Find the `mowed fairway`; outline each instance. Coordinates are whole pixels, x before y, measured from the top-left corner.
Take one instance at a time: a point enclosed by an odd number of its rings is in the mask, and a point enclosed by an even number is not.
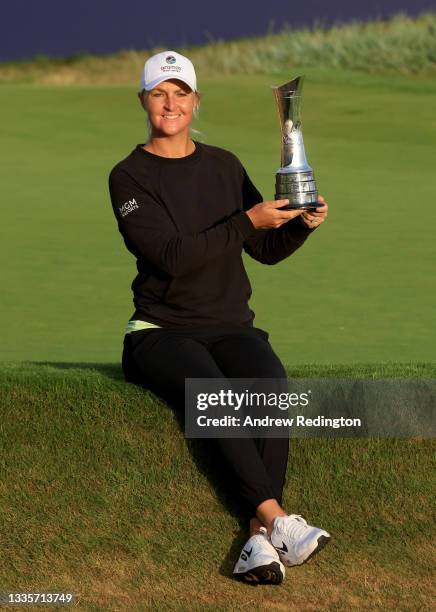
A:
[[[316,173],[319,189],[331,205],[329,219],[296,255],[272,268],[245,258],[253,287],[252,309],[257,313],[255,324],[270,331],[270,340],[285,363],[326,363],[434,361],[435,336],[434,239],[436,176],[434,169],[436,83],[423,79],[374,77],[308,69],[302,108],[307,155]],[[1,85],[0,90],[3,128],[0,165],[2,177],[3,219],[1,226],[2,269],[1,314],[2,326],[1,359],[11,361],[30,360],[119,362],[124,327],[133,310],[130,285],[136,271],[134,258],[128,253],[117,230],[107,191],[107,176],[113,165],[146,138],[145,119],[132,86],[43,87],[18,85]],[[295,75],[294,71],[277,76],[233,77],[199,81],[204,96],[196,128],[202,131],[201,141],[232,150],[239,156],[265,200],[273,198],[275,173],[279,164],[279,130],[270,85],[279,85]]]

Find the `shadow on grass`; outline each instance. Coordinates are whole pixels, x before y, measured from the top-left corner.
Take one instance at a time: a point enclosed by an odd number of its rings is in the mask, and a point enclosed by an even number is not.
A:
[[[215,452],[211,452],[213,445],[213,439],[203,439],[185,438],[188,450],[198,470],[208,481],[223,508],[238,522],[238,530],[234,532],[232,545],[220,565],[219,572],[222,576],[233,578],[233,569],[242,547],[248,538],[249,519],[254,514],[241,498],[239,492],[240,486],[228,465],[215,447]],[[167,405],[174,413],[180,432],[184,437],[184,414],[185,410],[184,401],[172,401],[162,397],[158,392],[152,392],[156,397]],[[125,384],[133,384],[151,392],[148,387],[133,382]]]
[[[243,545],[248,538],[248,521],[250,517],[249,509],[239,501],[238,486],[236,479],[231,476],[229,468],[218,454],[210,452],[211,448],[210,439],[186,439],[187,447],[199,471],[209,482],[221,504],[231,516],[237,520],[240,529],[234,533],[234,539],[231,546],[220,567],[220,574],[227,577],[232,577],[233,568]],[[180,432],[184,437],[184,404],[178,404],[168,401],[144,385],[126,381],[124,375],[121,364],[111,363],[75,362],[29,361],[28,363],[34,366],[48,366],[62,370],[92,370],[112,380],[121,381],[128,385],[140,387],[163,402],[174,412]]]

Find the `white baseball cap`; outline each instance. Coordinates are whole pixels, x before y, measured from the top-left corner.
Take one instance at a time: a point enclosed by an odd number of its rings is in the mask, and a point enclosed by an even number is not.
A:
[[[176,78],[186,83],[193,91],[197,91],[196,73],[192,62],[186,57],[172,50],[168,50],[159,53],[149,58],[145,63],[143,71],[141,75],[140,91],[145,90],[149,91],[163,81]]]

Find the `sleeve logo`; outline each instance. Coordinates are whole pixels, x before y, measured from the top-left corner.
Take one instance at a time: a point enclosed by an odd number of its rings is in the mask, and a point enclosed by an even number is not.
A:
[[[139,208],[139,207],[135,199],[133,199],[124,203],[119,209],[121,216],[124,217],[128,214],[134,210]]]

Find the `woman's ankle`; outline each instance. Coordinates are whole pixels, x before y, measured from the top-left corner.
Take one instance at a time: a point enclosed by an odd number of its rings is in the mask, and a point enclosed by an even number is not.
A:
[[[257,507],[256,511],[256,515],[259,520],[266,528],[269,536],[273,529],[275,519],[279,516],[287,516],[287,514],[277,501],[276,499],[268,499],[263,502]]]
[[[249,526],[249,537],[251,537],[254,535],[259,534],[261,533],[260,529],[262,528],[260,527],[264,527],[260,520],[256,517],[254,517],[250,519]]]

